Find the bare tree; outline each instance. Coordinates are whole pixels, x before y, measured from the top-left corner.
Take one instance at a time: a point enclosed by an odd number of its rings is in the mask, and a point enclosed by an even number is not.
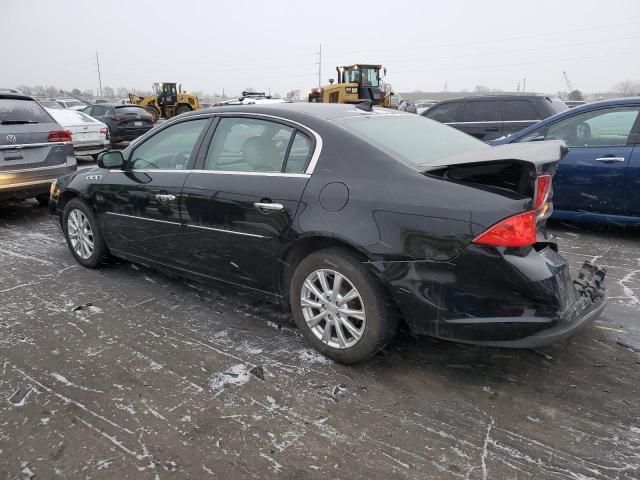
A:
[[[16,87],[18,90],[27,95],[31,95],[32,93],[32,88],[26,85],[20,85]]]
[[[121,87],[123,86],[116,88],[116,93],[118,98],[126,98],[128,95],[129,91],[130,90],[125,87]]]
[[[82,96],[85,97],[93,97],[93,90],[91,89],[86,89],[82,91]]]
[[[616,84],[613,89],[616,93],[620,93],[623,96],[631,96],[640,95],[640,82],[635,82],[630,80],[626,80]]]
[[[71,93],[75,96],[81,96],[82,94],[82,93],[79,89],[75,88],[71,90]]]
[[[115,98],[115,93],[113,88],[108,86],[104,86],[102,90],[103,94],[104,97],[111,98]]]
[[[496,93],[501,92],[504,90],[490,88],[486,86],[482,85],[476,85],[473,91],[476,93]]]
[[[44,89],[47,96],[47,97],[54,98],[58,95],[59,91],[59,89],[53,86],[46,86],[45,89]]]
[[[568,98],[569,100],[582,101],[584,100],[584,97],[581,91],[579,90],[574,90],[569,93]]]

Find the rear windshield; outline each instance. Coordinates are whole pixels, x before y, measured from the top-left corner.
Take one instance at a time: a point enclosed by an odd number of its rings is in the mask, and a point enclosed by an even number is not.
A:
[[[558,98],[547,98],[547,100],[550,104],[553,112],[558,113],[566,110],[569,108],[562,99]]]
[[[117,106],[115,107],[118,113],[122,115],[127,114],[144,115],[148,115],[148,113],[144,108],[135,106]]]
[[[411,114],[403,115],[391,115],[351,117],[335,120],[339,125],[363,139],[375,145],[407,163],[414,166],[427,164],[431,164],[442,158],[491,147],[477,139],[451,127],[423,117]]]
[[[0,98],[0,122],[18,122],[41,123],[55,123],[49,115],[36,101],[26,99]]]

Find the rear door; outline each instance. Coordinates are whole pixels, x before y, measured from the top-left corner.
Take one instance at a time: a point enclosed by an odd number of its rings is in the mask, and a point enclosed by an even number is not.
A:
[[[499,99],[484,99],[480,100],[470,99],[466,99],[462,122],[451,125],[481,140],[486,141],[498,138],[502,136],[502,121],[500,117],[499,106]]]
[[[110,170],[97,188],[96,202],[100,213],[103,217],[107,244],[114,250],[163,263],[175,263],[174,259],[183,251],[181,242],[182,232],[180,210],[182,206],[181,191],[195,158],[198,146],[210,121],[207,117],[185,119],[162,128],[126,153],[127,168],[123,170]]]
[[[14,96],[4,96],[0,94],[0,183],[7,185],[13,183],[12,176],[18,171],[22,173],[20,181],[37,181],[37,177],[55,178],[56,169],[66,166],[67,162],[75,162],[70,142],[58,141],[56,136],[50,136],[51,132],[61,131],[62,127],[34,100],[28,97]]]
[[[309,179],[306,169],[314,150],[315,138],[309,131],[296,125],[267,117],[235,116],[231,115],[220,118],[208,147],[199,161],[198,169],[189,175],[183,190],[185,235],[184,248],[188,251],[189,262],[200,274],[263,291],[272,292],[276,290],[273,282],[279,265],[278,258],[284,247],[292,239],[292,226],[303,191]]]
[[[559,139],[564,140],[569,147],[569,153],[562,159],[554,179],[554,205],[557,210],[619,215],[630,215],[630,206],[637,195],[637,185],[633,185],[632,177],[628,176],[628,169],[634,148],[632,132],[637,125],[640,106],[624,106],[603,108],[567,117],[548,126],[544,134],[545,140]]]
[[[537,110],[534,103],[528,99],[503,99],[501,103],[503,124],[502,131],[502,135],[509,135],[517,132],[537,122],[543,118]]]

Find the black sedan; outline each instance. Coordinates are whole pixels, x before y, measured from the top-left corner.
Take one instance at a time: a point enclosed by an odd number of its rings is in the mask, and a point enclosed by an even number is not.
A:
[[[95,105],[90,105],[83,109],[83,113],[91,116],[104,123],[109,127],[111,142],[113,144],[125,141],[134,140],[148,131],[153,127],[153,119],[145,109],[136,105],[129,105],[113,103],[103,103]]]
[[[604,308],[603,269],[586,263],[576,281],[570,279],[567,263],[544,233],[544,223],[551,210],[551,180],[558,161],[567,150],[561,142],[543,142],[493,148],[455,129],[415,115],[360,105],[285,104],[214,108],[181,115],[145,135],[122,152],[103,152],[96,168],[60,178],[52,191],[50,207],[78,263],[95,269],[110,255],[143,263],[201,281],[219,281],[259,293],[290,306],[298,327],[318,350],[339,362],[358,362],[380,350],[392,337],[401,319],[415,332],[458,341],[513,347],[534,347],[567,337],[596,318]]]

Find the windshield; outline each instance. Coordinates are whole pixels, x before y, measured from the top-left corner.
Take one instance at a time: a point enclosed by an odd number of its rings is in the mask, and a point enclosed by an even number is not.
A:
[[[344,71],[344,83],[358,83],[363,86],[367,86],[378,87],[379,85],[378,69],[372,67],[368,68],[366,67],[362,67],[358,69],[350,69]]]
[[[372,115],[344,118],[334,122],[352,133],[386,151],[395,157],[413,166],[432,164],[442,158],[491,147],[477,139],[458,130],[435,121],[419,116],[410,114],[400,115],[391,114],[378,116]]]
[[[69,101],[65,100],[64,102],[67,108],[79,106],[85,106],[86,104],[82,102],[75,100],[71,100]]]
[[[558,113],[566,110],[569,108],[565,102],[562,99],[558,98],[548,98],[547,100],[549,101],[551,105],[551,109],[556,113]]]
[[[63,108],[58,102],[52,101],[41,101],[40,104],[45,107],[51,109],[63,109]]]
[[[24,99],[0,98],[0,122],[13,122],[36,123],[55,123],[45,110],[34,100]]]

